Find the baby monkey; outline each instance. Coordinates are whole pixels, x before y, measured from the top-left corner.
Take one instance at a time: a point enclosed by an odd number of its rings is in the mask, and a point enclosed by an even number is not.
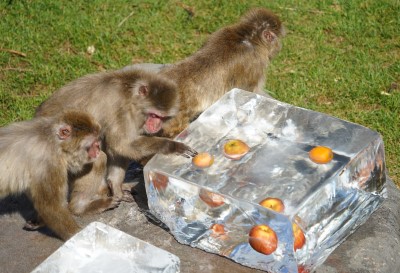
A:
[[[180,93],[181,103],[178,114],[167,124],[163,128],[163,135],[170,138],[174,137],[187,127],[197,116],[227,92],[236,87],[252,92],[264,94],[265,74],[268,65],[271,60],[281,49],[281,39],[284,35],[284,29],[280,20],[273,12],[263,8],[258,8],[249,11],[235,24],[223,28],[213,33],[202,47],[192,55],[181,61],[163,68],[160,73],[176,82]]]
[[[100,129],[99,125],[87,114],[75,111],[70,111],[51,117],[41,117],[26,121],[14,123],[0,129],[0,198],[13,194],[26,193],[31,200],[38,215],[38,224],[47,226],[61,239],[66,240],[80,230],[67,206],[68,184],[68,175],[81,172],[85,165],[93,163],[100,156],[100,143],[99,139]],[[26,227],[36,228],[27,223]]]

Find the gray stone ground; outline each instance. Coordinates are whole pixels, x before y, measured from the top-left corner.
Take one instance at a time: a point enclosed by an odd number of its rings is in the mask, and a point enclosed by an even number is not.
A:
[[[400,232],[399,228],[400,220],[400,193],[392,181],[388,181],[388,189],[389,197],[377,211],[358,229],[331,254],[322,266],[317,269],[316,273],[393,273],[400,272]],[[181,259],[181,273],[198,273],[202,272],[213,273],[226,273],[263,272],[242,266],[226,258],[178,243],[157,221],[149,217],[146,195],[143,180],[136,186],[135,203],[122,203],[120,207],[102,214],[77,218],[77,220],[83,227],[93,221],[99,221],[105,223],[172,253]],[[0,199],[0,273],[16,273],[30,272],[64,243],[51,235],[48,229],[38,231],[29,232],[22,229],[24,222],[33,211],[29,202],[24,196]]]

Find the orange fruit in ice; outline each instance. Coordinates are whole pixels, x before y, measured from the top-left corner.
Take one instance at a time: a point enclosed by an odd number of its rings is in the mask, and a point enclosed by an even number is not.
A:
[[[295,223],[292,224],[292,225],[294,240],[294,249],[295,251],[298,249],[302,248],[305,243],[306,239],[304,234],[300,227]]]
[[[168,183],[168,177],[162,174],[158,173],[152,173],[150,176],[150,178],[152,182],[154,187],[158,190],[163,190],[167,187]]]
[[[248,152],[250,148],[249,147],[246,143],[242,141],[237,139],[233,139],[228,141],[224,144],[223,151],[224,156],[230,159],[237,160],[238,160],[244,156]]]
[[[220,224],[214,224],[211,226],[211,230],[213,231],[212,235],[214,236],[218,236],[226,234],[225,233],[225,229],[224,225]]]
[[[209,167],[213,164],[214,160],[214,157],[210,154],[206,152],[205,152],[197,154],[194,158],[193,156],[192,162],[194,165],[200,168],[205,168]]]
[[[278,198],[269,197],[263,200],[259,203],[260,205],[266,208],[268,208],[277,212],[283,212],[285,207],[283,202],[282,200]]]
[[[327,147],[323,146],[315,146],[309,153],[309,158],[314,162],[318,164],[324,164],[330,162],[333,158],[333,153],[331,149]]]
[[[276,250],[278,245],[278,241],[277,236],[274,230],[272,229],[267,225],[257,225],[252,228],[249,233],[249,243],[254,250],[261,253],[266,255],[270,255],[272,253]]]
[[[226,202],[225,201],[224,197],[216,193],[211,192],[204,189],[201,189],[199,195],[200,199],[211,207],[217,207],[222,205]]]

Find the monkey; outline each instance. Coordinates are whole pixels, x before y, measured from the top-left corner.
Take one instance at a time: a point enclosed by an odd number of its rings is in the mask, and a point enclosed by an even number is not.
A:
[[[93,164],[92,169],[82,176],[75,179],[75,190],[71,192],[69,209],[75,214],[82,214],[96,210],[96,195],[99,199],[106,198],[107,188],[111,190],[112,197],[117,201],[124,201],[133,202],[133,197],[129,194],[130,186],[123,183],[127,167],[131,161],[139,161],[144,158],[157,153],[168,154],[179,154],[189,158],[194,156],[197,152],[185,144],[166,138],[153,136],[161,130],[164,123],[168,123],[172,116],[176,115],[179,108],[179,94],[176,89],[175,83],[160,75],[146,71],[133,69],[125,71],[120,70],[96,73],[79,78],[56,91],[36,109],[35,116],[53,116],[59,111],[71,108],[84,109],[90,113],[101,126],[102,146],[106,159],[106,164],[101,160]],[[93,193],[94,186],[90,183],[98,183],[97,192]]]
[[[40,222],[52,230],[55,234],[63,240],[67,240],[80,230],[67,206],[68,184],[68,175],[81,172],[85,165],[94,163],[100,155],[100,125],[87,113],[75,111],[66,111],[52,117],[40,117],[29,120],[12,123],[0,129],[0,198],[25,193],[31,200]]]
[[[265,73],[269,63],[278,53],[281,49],[281,39],[285,34],[285,30],[278,16],[264,8],[257,8],[249,11],[235,24],[222,28],[211,34],[206,42],[197,52],[177,63],[162,67],[159,73],[173,80],[177,83],[181,101],[179,112],[169,123],[163,125],[162,136],[173,138],[182,131],[202,112],[227,92],[235,87],[260,94],[266,95],[263,89],[265,82]]]

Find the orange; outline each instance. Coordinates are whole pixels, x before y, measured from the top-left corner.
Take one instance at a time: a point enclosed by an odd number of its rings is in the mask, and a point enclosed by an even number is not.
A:
[[[323,146],[315,146],[309,153],[309,158],[314,162],[318,164],[325,164],[330,162],[333,158],[333,153],[331,149],[327,147]]]

